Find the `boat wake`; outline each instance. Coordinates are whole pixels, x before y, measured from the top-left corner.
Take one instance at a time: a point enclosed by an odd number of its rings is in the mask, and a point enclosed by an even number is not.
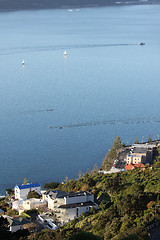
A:
[[[35,47],[30,47],[16,48],[4,49],[0,49],[0,55],[8,55],[24,53],[35,52],[39,52],[54,51],[70,49],[82,49],[89,48],[112,47],[117,47],[134,46],[139,46],[139,43],[119,43],[117,44],[85,44],[69,45],[53,46],[43,47],[45,46]]]

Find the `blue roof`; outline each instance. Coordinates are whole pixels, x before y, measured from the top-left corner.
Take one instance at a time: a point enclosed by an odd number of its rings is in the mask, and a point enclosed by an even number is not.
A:
[[[28,183],[27,185],[19,185],[15,187],[18,187],[20,189],[24,189],[36,187],[40,187],[40,184],[38,183],[33,184],[31,183],[32,184]]]
[[[131,154],[127,156],[131,157],[141,157],[141,155],[135,155],[134,155]]]

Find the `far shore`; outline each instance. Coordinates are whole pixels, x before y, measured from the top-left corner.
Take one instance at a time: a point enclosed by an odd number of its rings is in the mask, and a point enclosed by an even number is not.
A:
[[[133,2],[124,2],[118,1],[107,4],[90,4],[74,5],[70,5],[48,6],[39,6],[33,7],[35,6],[22,7],[18,7],[12,8],[10,7],[6,8],[8,7],[2,8],[0,3],[0,12],[8,12],[21,11],[44,10],[62,9],[64,10],[73,9],[71,10],[77,9],[88,8],[111,7],[119,7],[130,6],[153,5],[159,5],[160,3],[160,1],[154,1],[156,2],[151,1]]]

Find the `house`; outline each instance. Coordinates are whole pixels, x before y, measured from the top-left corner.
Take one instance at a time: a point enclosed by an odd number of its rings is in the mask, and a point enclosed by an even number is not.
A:
[[[143,164],[135,164],[129,163],[131,164],[128,164],[125,166],[126,170],[132,170],[138,168],[145,168],[145,165]]]
[[[98,207],[99,206],[95,203],[91,201],[87,201],[87,202],[76,203],[60,205],[58,208],[59,210],[57,215],[59,219],[62,224],[69,222],[69,221],[74,219],[80,217],[82,213],[88,212],[93,206],[96,210]]]
[[[125,166],[126,170],[133,170],[135,168],[133,164],[131,163],[129,164],[128,164]]]
[[[61,224],[63,224],[78,217],[80,217],[81,214],[86,212],[90,210],[91,207],[98,208],[98,206],[94,201],[94,195],[87,191],[75,192],[67,193],[62,191],[56,190],[48,193],[51,195],[48,195],[48,208],[49,208],[54,211],[54,212],[56,215],[59,222],[61,222]],[[46,194],[45,197],[46,199]]]
[[[19,211],[20,208],[23,207],[23,200],[21,199],[22,200],[15,199],[17,200],[12,201],[12,209],[16,209],[14,210]]]
[[[146,154],[130,154],[128,155],[127,156],[127,163],[130,164],[145,163],[146,161]]]
[[[47,192],[42,193],[42,197],[43,201],[47,201],[48,203],[48,201],[51,197],[56,198],[56,197],[66,195],[66,192],[64,192],[60,190],[52,190],[54,191],[50,190],[49,191],[45,191]]]
[[[47,202],[42,200],[43,199],[31,198],[30,199],[22,200],[16,200],[12,202],[12,209],[14,209],[18,211],[19,213],[20,214],[26,210],[30,210],[40,208],[38,209],[42,209],[46,207],[47,206]]]
[[[18,209],[19,213],[20,214],[26,210],[30,210],[39,208],[40,209],[44,208],[44,206],[45,208],[47,204],[46,201],[41,200],[43,199],[32,198],[30,199],[24,200],[21,206],[20,205]]]
[[[129,153],[127,154],[126,159],[127,164],[140,164],[151,163],[153,159],[154,150],[156,147],[156,145],[155,144],[151,144],[145,143],[147,144],[136,144],[132,145]]]
[[[14,189],[15,193],[15,199],[24,200],[26,200],[29,192],[31,191],[35,191],[39,194],[41,195],[41,187],[39,183],[34,183],[36,184],[30,183],[29,183],[25,185],[16,185]]]
[[[22,229],[20,230],[24,229],[24,225],[30,223],[30,221],[28,219],[20,217],[16,218],[13,218],[7,217],[7,219],[9,223],[9,230],[12,232],[17,232],[15,231]]]

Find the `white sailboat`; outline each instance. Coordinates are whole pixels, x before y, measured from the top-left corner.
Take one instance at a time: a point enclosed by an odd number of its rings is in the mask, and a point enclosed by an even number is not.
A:
[[[64,54],[65,57],[67,54],[65,49]]]
[[[24,58],[22,61],[22,65],[24,65]]]

